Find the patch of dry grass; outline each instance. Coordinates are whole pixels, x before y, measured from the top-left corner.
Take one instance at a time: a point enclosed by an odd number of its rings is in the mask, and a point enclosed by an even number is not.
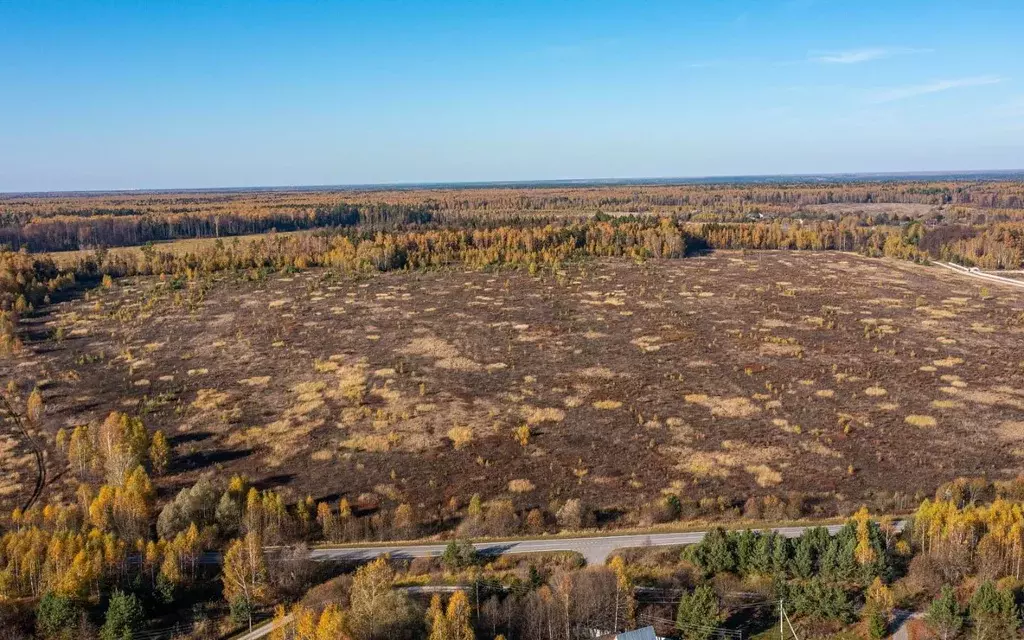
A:
[[[513,479],[508,484],[508,488],[510,492],[518,494],[527,493],[532,491],[535,489],[535,485],[528,479],[524,479]]]
[[[1024,440],[1024,421],[1018,420],[1009,420],[1001,423],[996,430],[997,435],[1004,441],[1011,441],[1015,442]]]
[[[453,371],[461,371],[465,372],[478,371],[483,369],[482,365],[468,358],[460,356],[442,359],[435,362],[437,368]]]
[[[534,425],[546,422],[560,422],[564,420],[566,415],[563,410],[553,407],[547,407],[543,408],[535,407],[523,407],[522,412],[528,424]]]
[[[484,368],[480,364],[461,355],[454,345],[433,335],[415,338],[403,348],[399,350],[399,354],[420,356],[435,359],[435,366],[442,369],[457,371],[476,371]]]
[[[358,363],[358,364],[340,367],[334,370],[338,380],[338,390],[342,397],[355,405],[360,404],[365,396],[368,377],[366,373],[366,363]]]
[[[694,451],[686,447],[679,448],[679,456],[683,461],[679,464],[680,469],[691,474],[697,478],[715,478],[722,479],[730,477],[732,471],[741,468],[755,477],[755,481],[764,486],[774,486],[782,481],[781,475],[768,466],[768,462],[785,460],[788,456],[782,449],[775,447],[756,447],[742,441],[734,440],[726,440],[721,442],[719,451]]]
[[[703,394],[689,394],[683,397],[686,402],[702,406],[710,410],[713,415],[722,417],[735,418],[747,418],[760,413],[760,408],[748,399],[743,397],[724,397],[710,396]]]
[[[802,433],[802,428],[798,425],[791,425],[788,420],[779,418],[777,418],[772,420],[772,424],[777,427],[788,433],[794,434],[798,434]]]
[[[338,362],[334,360],[324,360],[316,359],[313,364],[314,370],[321,373],[331,372],[337,370],[339,366]]]
[[[782,481],[782,475],[767,465],[762,464],[760,465],[749,465],[744,467],[744,470],[754,476],[756,483],[760,486],[765,488],[779,485]]]
[[[208,389],[201,389],[197,392],[197,396],[191,405],[195,408],[202,411],[208,411],[216,409],[229,400],[231,394],[215,389]]]
[[[611,369],[604,367],[595,366],[582,369],[578,373],[583,377],[610,380],[615,378],[616,374]]]
[[[387,435],[375,434],[357,434],[350,437],[341,443],[342,447],[356,451],[380,453],[390,451],[393,445],[396,444],[398,439],[392,434]]]
[[[776,357],[795,357],[802,354],[803,349],[800,345],[794,344],[782,344],[774,342],[766,342],[759,345],[759,352],[761,356]]]
[[[645,352],[654,352],[658,351],[662,348],[661,339],[659,336],[641,336],[630,341],[631,343]]]
[[[474,440],[474,432],[472,428],[467,426],[455,426],[447,431],[447,436],[456,450],[461,450],[471,442]]]
[[[701,452],[692,452],[680,465],[681,469],[691,474],[698,479],[705,478],[713,478],[724,479],[729,477],[731,465],[723,464],[719,458],[719,454],[711,452]]]
[[[824,457],[829,457],[839,459],[843,457],[841,453],[831,448],[817,440],[808,441],[804,440],[799,443],[800,448],[810,453]]]

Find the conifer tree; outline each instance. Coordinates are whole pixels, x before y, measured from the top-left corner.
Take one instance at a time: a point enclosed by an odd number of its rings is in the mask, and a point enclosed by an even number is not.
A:
[[[100,640],[132,640],[133,635],[139,628],[143,621],[143,611],[140,603],[134,594],[127,594],[119,590],[115,590],[110,600],[107,610],[104,624],[100,632]]]
[[[928,608],[925,619],[928,625],[941,640],[949,640],[958,634],[964,623],[961,607],[957,601],[953,590],[949,585],[944,585],[939,595]]]
[[[702,584],[692,591],[683,595],[678,607],[676,619],[676,626],[684,638],[691,640],[707,640],[714,635],[714,628],[723,622],[723,618],[717,597],[710,585]]]
[[[1007,589],[997,589],[991,581],[986,581],[979,586],[970,602],[969,614],[972,630],[972,636],[977,640],[1002,640],[1016,637],[1021,622],[1019,612],[1015,602],[1013,593]]]

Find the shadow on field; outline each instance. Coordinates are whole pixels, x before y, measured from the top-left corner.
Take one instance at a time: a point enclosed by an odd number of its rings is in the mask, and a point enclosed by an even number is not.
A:
[[[260,481],[252,483],[256,488],[262,490],[276,488],[281,485],[284,485],[290,482],[296,477],[295,474],[277,474],[265,478]],[[248,455],[252,450],[245,451],[245,455]]]
[[[214,434],[204,431],[199,432],[192,432],[176,435],[168,438],[168,442],[173,448],[184,444],[200,442],[204,441],[210,438]]]
[[[199,451],[176,457],[173,465],[175,471],[191,470],[202,469],[212,465],[221,464],[247,457],[253,452],[253,449],[241,449],[228,451],[224,450],[210,451]]]

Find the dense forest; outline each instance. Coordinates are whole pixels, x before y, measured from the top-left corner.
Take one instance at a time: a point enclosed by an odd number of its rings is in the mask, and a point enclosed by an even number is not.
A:
[[[595,216],[651,215],[691,223],[802,225],[827,222],[848,229],[920,225],[911,231],[916,243],[931,256],[989,268],[1017,268],[1021,265],[1024,216],[1024,184],[1010,181],[975,181],[967,182],[903,182],[803,184],[628,186],[539,188],[441,189],[374,191],[239,192],[235,193],[56,196],[13,196],[0,199],[0,244],[10,249],[44,252],[141,245],[178,239],[226,237],[261,233],[271,230],[290,231],[327,228],[358,229],[362,232],[540,226],[581,222]],[[858,250],[857,245],[838,239],[821,243],[825,249]],[[756,241],[746,248],[760,248]]]

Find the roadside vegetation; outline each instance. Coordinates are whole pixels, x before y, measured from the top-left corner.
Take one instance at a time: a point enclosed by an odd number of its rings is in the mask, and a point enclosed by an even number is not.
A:
[[[255,490],[236,477],[224,490],[204,485],[185,490],[156,518],[157,535],[138,528],[146,508],[145,464],[137,467],[121,488],[102,483],[93,501],[13,513],[3,539],[0,563],[8,638],[32,626],[45,638],[105,638],[178,624],[177,637],[208,637],[273,618],[281,625],[274,638],[524,638],[577,638],[591,631],[654,625],[661,635],[708,638],[720,630],[749,635],[775,628],[780,599],[799,638],[884,637],[916,611],[909,624],[936,635],[1011,638],[1020,632],[1021,532],[1024,528],[1024,479],[996,485],[979,479],[961,479],[943,486],[900,526],[892,517],[874,518],[860,508],[835,535],[814,526],[792,540],[773,533],[713,528],[700,544],[679,548],[642,548],[618,552],[603,566],[587,566],[572,552],[495,558],[480,556],[463,540],[453,539],[441,558],[400,560],[382,557],[359,568],[319,565],[307,559],[305,544],[327,536],[331,524],[311,518],[308,504],[284,505],[274,492]],[[204,553],[221,549],[223,566],[204,562]],[[112,490],[116,498],[106,517],[104,494]],[[218,505],[211,516],[203,510],[213,501]]]

